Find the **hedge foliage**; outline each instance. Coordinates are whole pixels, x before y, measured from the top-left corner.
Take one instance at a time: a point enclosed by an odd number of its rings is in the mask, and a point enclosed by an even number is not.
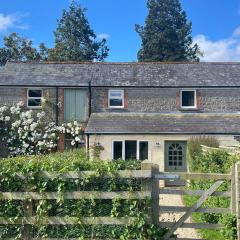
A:
[[[41,193],[48,192],[57,192],[58,196],[57,200],[45,200],[33,201],[34,213],[38,220],[36,225],[32,228],[33,236],[41,238],[59,238],[63,239],[74,238],[84,239],[88,238],[115,239],[160,239],[166,230],[153,225],[148,224],[148,214],[151,199],[137,200],[124,200],[118,199],[108,200],[86,199],[76,200],[68,200],[64,199],[64,193],[68,191],[133,191],[140,190],[141,186],[139,181],[135,179],[118,179],[115,171],[129,169],[129,170],[140,169],[140,161],[117,161],[111,162],[98,160],[90,161],[82,150],[73,150],[68,152],[34,156],[23,156],[5,159],[0,161],[0,171],[1,191],[13,192],[20,191],[33,191]],[[121,217],[136,217],[135,224],[131,226],[89,225],[85,225],[81,224],[81,217],[96,217],[98,216]],[[7,217],[13,220],[17,217],[24,217],[23,202],[14,200],[2,200],[0,203],[0,217]],[[41,223],[41,219],[48,216],[52,216],[65,217],[66,216],[79,218],[78,225],[54,226],[48,226]],[[0,225],[0,239],[9,238],[22,239],[22,234],[23,226],[19,225]],[[65,179],[61,177],[61,174],[70,171],[87,171],[92,170],[97,171],[94,175],[77,179]],[[46,171],[59,173],[60,175],[52,179],[45,179],[40,176],[40,171]],[[26,176],[26,180],[19,179],[16,173],[21,173]],[[108,178],[104,177],[108,174]]]
[[[216,139],[212,138],[207,138],[205,143],[204,138],[198,139],[199,138],[194,138],[189,141],[190,151],[189,150],[190,158],[190,169],[192,172],[213,173],[230,173],[232,167],[234,163],[240,160],[240,155],[231,155],[223,150],[213,150],[203,153],[200,146],[201,144],[213,147],[217,147],[218,143]],[[237,236],[236,221],[235,217],[230,214],[211,214],[205,213],[203,214],[195,214],[194,219],[196,221],[204,222],[209,223],[217,223],[224,224],[226,227],[217,232],[210,230],[203,230],[202,233],[206,239],[215,239],[215,238],[227,240],[234,240]],[[206,201],[205,206],[223,208],[230,207],[230,199],[225,197],[211,197]],[[209,188],[215,181],[208,181],[204,180],[202,181],[191,181],[189,187],[191,189],[199,190],[200,189],[204,190]],[[221,191],[230,191],[230,181],[225,181],[218,190]],[[185,198],[185,202],[190,205],[197,201],[198,197],[193,197],[187,196]]]

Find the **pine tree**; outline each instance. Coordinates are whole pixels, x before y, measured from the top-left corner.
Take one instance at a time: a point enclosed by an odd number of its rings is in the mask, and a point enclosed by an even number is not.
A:
[[[55,32],[55,47],[49,50],[49,60],[64,61],[92,61],[95,59],[99,61],[103,61],[108,55],[109,50],[106,45],[106,38],[98,41],[96,35],[90,27],[90,25],[85,15],[86,9],[82,8],[76,1],[72,1],[70,5],[69,10],[64,10],[61,18],[58,22],[57,28]]]
[[[200,50],[197,44],[193,45],[191,34],[191,30],[192,26],[191,22],[188,22],[185,11],[183,11],[179,0],[148,0],[147,5],[149,12],[145,22],[145,26],[136,25],[136,31],[140,36],[142,41],[141,48],[138,53],[138,60],[142,62],[143,61],[199,61],[199,56],[201,55]]]

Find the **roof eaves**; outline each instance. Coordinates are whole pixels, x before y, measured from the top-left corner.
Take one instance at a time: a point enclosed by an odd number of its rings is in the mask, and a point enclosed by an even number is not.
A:
[[[139,131],[133,132],[105,132],[99,131],[101,132],[95,131],[87,131],[86,129],[85,133],[89,135],[94,135],[98,134],[105,135],[103,134],[109,135],[118,134],[122,135],[123,134],[139,135],[137,134],[150,135],[154,135],[158,134],[167,135],[240,135],[240,132],[234,132],[230,133],[222,132],[206,132],[202,133],[198,132],[146,132],[137,132]]]

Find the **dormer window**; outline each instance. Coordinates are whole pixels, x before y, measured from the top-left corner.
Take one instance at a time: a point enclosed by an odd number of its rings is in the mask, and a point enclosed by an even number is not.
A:
[[[28,89],[27,96],[27,106],[30,108],[40,108],[42,104],[42,89]]]
[[[124,90],[109,90],[108,95],[108,107],[111,108],[123,108],[124,106]]]
[[[180,98],[181,106],[182,109],[196,109],[197,106],[196,101],[196,90],[181,90]]]

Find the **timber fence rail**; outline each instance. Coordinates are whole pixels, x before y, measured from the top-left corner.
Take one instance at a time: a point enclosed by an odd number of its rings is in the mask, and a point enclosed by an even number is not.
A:
[[[0,216],[0,225],[9,226],[19,225],[23,226],[22,231],[22,239],[40,239],[33,236],[33,227],[39,223],[39,219],[36,213],[36,203],[42,200],[58,200],[60,197],[65,200],[116,200],[151,200],[153,205],[150,209],[149,216],[149,224],[155,217],[155,223],[158,222],[158,215],[151,209],[155,209],[158,205],[159,200],[158,191],[159,187],[157,181],[153,179],[154,172],[158,171],[158,166],[147,162],[148,163],[143,162],[141,165],[141,170],[121,170],[114,173],[114,179],[131,180],[137,181],[139,187],[138,191],[134,190],[124,191],[119,190],[115,191],[91,191],[93,190],[85,191],[78,190],[72,191],[64,191],[59,197],[59,192],[55,191],[36,192],[31,184],[23,187],[23,190],[19,191],[3,191],[7,188],[1,186],[0,197],[1,202],[10,200],[22,202],[20,204],[23,208],[23,216],[19,217],[10,217]],[[124,217],[102,216],[77,217],[67,216],[44,216],[40,218],[41,224],[50,226],[65,225],[75,226],[82,225],[114,225],[118,226],[123,225],[133,225],[135,222],[135,217],[129,216]],[[50,179],[48,180],[62,179],[68,181],[76,181],[82,178],[94,177],[98,173],[94,171],[66,172],[61,174],[53,172],[48,172],[44,171],[36,174],[39,179]],[[32,177],[31,173],[29,174],[16,173],[15,176],[16,181],[23,181]],[[105,179],[112,178],[113,176],[106,174],[99,177]],[[42,238],[45,239],[55,239],[53,238]]]
[[[135,179],[140,184],[140,189],[131,191],[75,191],[65,191],[61,197],[66,200],[77,200],[106,199],[111,200],[116,199],[129,200],[138,199],[136,200],[151,199],[151,204],[149,212],[149,222],[169,229],[163,239],[165,240],[172,239],[173,234],[178,228],[213,229],[223,227],[219,224],[195,223],[185,223],[185,220],[191,216],[194,212],[201,213],[231,213],[237,216],[238,238],[240,240],[240,164],[235,164],[232,169],[232,172],[228,174],[207,173],[159,172],[159,166],[148,161],[144,161],[141,166],[141,170],[127,170],[117,171],[116,177],[120,179]],[[24,216],[20,217],[0,217],[0,225],[10,226],[19,224],[24,226],[23,239],[40,239],[32,236],[32,227],[36,224],[38,220],[36,216],[36,209],[34,206],[34,201],[47,200],[56,200],[60,197],[58,192],[37,192],[30,186],[24,186],[25,191],[5,191],[1,187],[0,197],[0,201],[11,200],[21,201],[24,211]],[[134,217],[91,216],[87,217],[55,216],[46,216],[41,219],[42,224],[53,226],[56,225],[98,225],[132,225],[135,221]],[[205,190],[191,190],[185,189],[160,187],[160,181],[179,180],[212,180],[214,182],[210,188]],[[194,206],[179,207],[181,206],[161,206],[161,202],[159,202],[159,195],[187,195],[200,197]],[[89,177],[94,175],[95,171],[82,171],[80,172],[69,172],[60,174],[52,172],[43,172],[39,173],[39,178],[54,179],[59,178],[67,180],[77,180],[83,177]],[[231,206],[228,208],[217,208],[202,206],[210,196],[223,197],[231,198]],[[160,214],[168,212],[181,212],[185,214],[176,222],[171,222],[159,221]],[[224,181],[225,181],[231,182],[229,190],[225,191],[217,191]],[[24,180],[30,176],[17,173],[15,175],[17,181]],[[103,178],[110,178],[111,176],[107,175]]]

